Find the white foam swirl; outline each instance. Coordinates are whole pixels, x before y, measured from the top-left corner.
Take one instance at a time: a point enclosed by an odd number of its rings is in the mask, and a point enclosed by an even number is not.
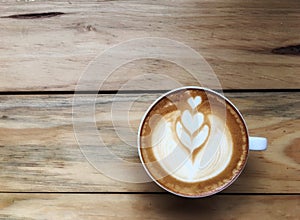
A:
[[[195,182],[207,180],[218,175],[226,168],[230,161],[233,149],[232,137],[227,126],[225,126],[223,120],[214,115],[208,115],[209,125],[211,126],[206,125],[202,126],[203,122],[203,115],[199,112],[193,115],[185,111],[182,115],[181,122],[175,121],[174,120],[181,116],[179,111],[175,111],[160,119],[153,130],[151,142],[156,144],[153,147],[153,153],[157,160],[163,168],[174,177],[185,182]],[[193,155],[195,149],[200,146],[202,146],[198,153]],[[201,125],[203,129],[198,129]]]

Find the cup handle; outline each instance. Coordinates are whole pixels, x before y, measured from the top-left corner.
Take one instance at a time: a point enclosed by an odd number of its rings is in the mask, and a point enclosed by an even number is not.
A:
[[[262,151],[267,149],[267,139],[263,137],[249,137],[249,149],[251,150],[258,151]]]

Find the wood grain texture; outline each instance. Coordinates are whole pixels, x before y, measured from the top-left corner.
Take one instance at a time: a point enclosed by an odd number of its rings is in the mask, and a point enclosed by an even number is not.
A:
[[[80,194],[0,194],[0,219],[28,220],[39,219],[119,219],[204,219],[230,219],[234,220],[239,219],[259,219],[263,217],[267,220],[279,220],[283,219],[292,220],[298,219],[300,215],[300,196],[242,196],[221,195],[200,199],[189,200],[164,194],[152,195],[145,195],[135,194],[131,195],[125,194],[94,194],[90,195]]]
[[[7,96],[1,95],[0,100],[0,186],[1,192],[122,192],[152,192],[163,191],[153,183],[136,184],[120,182],[111,179],[100,173],[90,164],[82,154],[75,139],[72,123],[72,95],[43,95]],[[299,150],[300,138],[300,106],[299,93],[230,93],[226,94],[241,111],[246,119],[251,135],[268,137],[270,147],[264,152],[251,152],[246,168],[237,181],[224,192],[243,193],[299,193],[300,175],[299,163],[300,157]],[[96,101],[96,118],[98,130],[108,148],[116,155],[128,161],[139,163],[135,141],[135,135],[141,118],[147,108],[160,94],[156,93],[152,94],[143,93],[137,94],[99,95]],[[120,139],[115,132],[112,120],[125,132],[125,139],[129,144]],[[82,95],[82,99],[77,105],[82,107],[82,111],[86,111],[86,105],[92,100],[89,95]],[[102,155],[103,162],[112,160],[110,155]],[[133,128],[134,136],[126,136],[128,128]],[[112,111],[112,103],[119,108]],[[125,109],[129,106],[131,107],[129,112]],[[130,142],[135,146],[129,146]],[[85,117],[81,121],[85,122]]]
[[[50,91],[74,90],[77,81],[92,59],[109,47],[130,39],[146,37],[156,37],[169,38],[184,43],[203,55],[212,67],[222,84],[223,88],[231,89],[242,88],[250,89],[261,88],[299,88],[300,82],[299,74],[300,70],[299,53],[292,53],[277,48],[287,48],[300,44],[300,2],[291,0],[243,1],[232,0],[226,1],[215,0],[211,1],[167,1],[95,1],[68,0],[62,1],[23,1],[7,0],[1,2],[0,13],[0,77],[0,91]],[[101,89],[106,90],[117,90],[126,82],[136,76],[143,74],[152,74],[153,77],[145,78],[143,85],[158,85],[162,89],[170,89],[154,76],[164,74],[184,85],[195,85],[195,79],[184,70],[175,65],[165,61],[151,60],[138,60],[123,66],[112,74]],[[91,77],[90,82],[95,82]]]

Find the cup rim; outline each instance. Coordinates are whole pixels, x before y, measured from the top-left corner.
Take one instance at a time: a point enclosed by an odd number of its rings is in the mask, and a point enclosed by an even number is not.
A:
[[[243,171],[248,160],[249,154],[249,133],[247,125],[245,120],[241,113],[235,105],[226,97],[222,94],[209,88],[197,86],[182,86],[184,87],[179,87],[171,90],[161,95],[148,107],[143,116],[140,122],[138,130],[137,143],[139,157],[143,167],[149,177],[159,186],[166,191],[175,195],[187,198],[201,198],[210,196],[216,194],[221,191],[225,190],[228,187],[233,184]],[[247,140],[247,150],[245,160],[243,160],[243,164],[239,170],[230,181],[224,185],[214,190],[205,193],[192,195],[188,195],[176,192],[166,187],[157,181],[150,172],[145,164],[145,163],[142,156],[140,142],[141,134],[141,130],[145,120],[148,114],[157,103],[163,98],[172,93],[182,90],[189,90],[187,89],[191,89],[207,91],[216,95],[220,97],[230,104],[239,116],[245,128]]]

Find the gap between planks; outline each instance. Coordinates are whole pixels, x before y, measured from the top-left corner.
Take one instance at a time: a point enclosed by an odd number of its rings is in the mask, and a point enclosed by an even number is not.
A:
[[[46,91],[0,91],[0,95],[60,95],[87,94],[100,94],[98,95],[105,94],[139,94],[150,93],[148,94],[157,93],[165,93],[171,90],[100,90],[98,91]],[[279,93],[283,93],[300,92],[300,88],[295,88],[293,89],[235,89],[213,90],[217,92],[230,93],[264,93],[268,92]]]

